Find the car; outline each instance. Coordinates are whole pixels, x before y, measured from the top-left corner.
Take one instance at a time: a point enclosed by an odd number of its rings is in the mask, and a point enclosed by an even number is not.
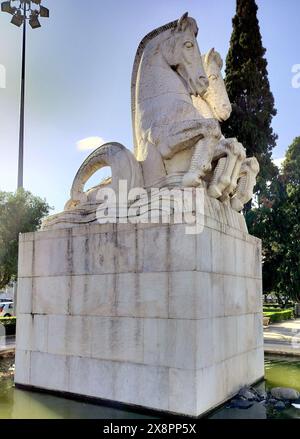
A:
[[[0,317],[9,317],[14,316],[14,303],[12,302],[1,302],[0,305]]]

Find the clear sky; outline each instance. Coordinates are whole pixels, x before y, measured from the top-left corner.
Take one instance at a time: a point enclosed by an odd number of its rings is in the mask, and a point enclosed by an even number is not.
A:
[[[89,151],[81,151],[75,146],[79,140],[92,136],[98,136],[107,141],[117,141],[132,149],[131,115],[130,110],[130,88],[131,70],[136,49],[143,36],[154,28],[180,17],[187,10],[197,21],[200,29],[198,38],[200,49],[204,53],[214,46],[225,59],[228,49],[232,26],[231,20],[235,12],[235,0],[52,0],[44,0],[42,4],[50,9],[51,19],[42,19],[42,28],[28,32],[24,182],[25,188],[45,198],[59,212],[68,198],[71,184],[77,170]],[[300,104],[300,90],[292,87],[292,65],[300,64],[299,35],[300,0],[258,0],[260,25],[268,63],[269,77],[278,113],[273,122],[273,126],[279,137],[277,146],[273,154],[274,158],[282,157],[287,147],[300,132],[299,110]],[[0,189],[10,191],[16,189],[17,171],[21,46],[21,30],[10,24],[10,15],[0,12],[0,64],[6,67],[6,88],[0,88]]]

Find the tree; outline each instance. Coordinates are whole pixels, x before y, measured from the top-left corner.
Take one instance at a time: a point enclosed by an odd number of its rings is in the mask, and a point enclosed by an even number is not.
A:
[[[250,233],[262,239],[263,276],[263,283],[264,293],[277,292],[278,286],[280,279],[280,274],[278,270],[282,262],[284,251],[282,247],[282,236],[288,233],[286,229],[287,223],[282,221],[282,217],[286,200],[286,189],[280,175],[278,178],[274,178],[268,189],[268,196],[262,197],[260,206],[252,209],[246,212],[246,220],[249,232]]]
[[[231,38],[229,51],[226,60],[226,76],[225,81],[229,97],[233,107],[231,117],[222,125],[222,132],[227,137],[237,137],[247,150],[247,156],[254,156],[258,159],[261,169],[258,179],[257,188],[263,196],[266,191],[268,182],[276,175],[278,170],[271,160],[271,153],[276,143],[277,137],[271,126],[272,119],[276,112],[268,78],[267,62],[264,56],[266,51],[263,46],[257,14],[258,8],[254,0],[237,0],[236,14],[233,19],[233,30]]]
[[[17,275],[18,245],[19,233],[32,232],[36,230],[40,227],[42,218],[49,213],[50,208],[46,201],[38,197],[34,196],[29,192],[19,189],[16,193],[0,192],[0,289],[6,286],[10,281],[15,279]]]
[[[295,186],[300,186],[300,136],[295,138],[293,142],[288,149],[286,155],[283,165],[283,174],[286,182]]]
[[[281,263],[278,268],[279,276],[278,286],[277,290],[286,295],[293,300],[300,301],[300,186],[293,186],[287,185],[288,201],[284,206],[285,210],[284,214],[280,221],[286,222],[287,234],[282,236],[282,241],[281,245],[283,250]]]
[[[288,224],[288,235],[282,237],[284,251],[284,255],[282,263],[279,268],[280,275],[279,288],[293,299],[300,301],[300,137],[296,137],[287,150],[283,166],[282,175],[286,186],[287,200],[284,207],[285,211],[282,220]]]
[[[300,301],[300,170],[300,137],[297,137],[290,146],[287,151],[282,172],[274,178],[268,188],[268,196],[262,199],[262,204],[260,207],[247,212],[246,216],[249,232],[252,233],[262,239],[263,247],[263,285],[265,293],[274,292],[279,296],[284,296],[293,300]]]

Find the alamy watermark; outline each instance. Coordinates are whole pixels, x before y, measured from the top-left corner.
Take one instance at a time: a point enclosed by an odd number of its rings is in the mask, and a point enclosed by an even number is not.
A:
[[[291,72],[293,73],[292,82],[292,87],[296,89],[300,88],[300,64],[296,64],[292,66],[292,68]]]
[[[181,189],[155,188],[144,189],[139,187],[128,190],[127,180],[119,180],[118,192],[109,187],[103,187],[98,190],[96,198],[100,203],[97,209],[97,220],[100,224],[111,223],[129,223],[136,224],[141,223],[186,224],[185,234],[198,234],[202,232],[204,227],[204,188],[185,188]]]
[[[4,65],[0,64],[0,89],[2,89],[6,88],[6,69]]]

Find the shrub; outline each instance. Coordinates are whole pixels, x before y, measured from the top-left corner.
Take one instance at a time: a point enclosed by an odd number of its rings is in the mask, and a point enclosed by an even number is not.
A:
[[[267,312],[270,313],[275,312],[279,312],[282,310],[279,308],[280,309],[271,307],[265,307],[264,305],[263,310],[263,312]]]
[[[6,335],[15,335],[16,331],[16,317],[0,317],[0,324],[4,326]]]
[[[264,303],[264,308],[271,308],[280,309],[281,307],[281,305],[276,303]]]
[[[273,323],[280,322],[285,320],[289,320],[294,318],[293,310],[291,309],[288,309],[279,311],[278,310],[271,312],[264,312],[263,315],[270,318],[270,322]]]

